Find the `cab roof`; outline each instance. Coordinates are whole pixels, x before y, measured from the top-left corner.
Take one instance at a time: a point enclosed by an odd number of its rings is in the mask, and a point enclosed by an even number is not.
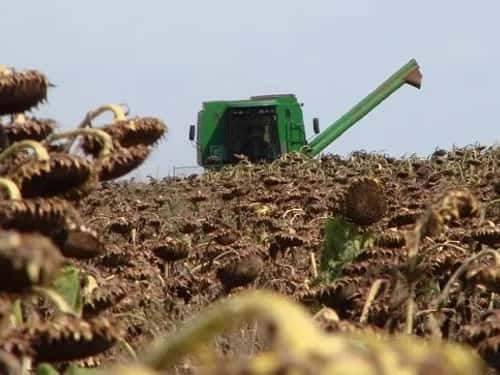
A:
[[[277,94],[273,95],[268,95],[252,96],[248,99],[238,100],[219,100],[202,102],[204,106],[209,105],[224,105],[230,107],[242,108],[247,107],[275,106],[281,103],[292,102],[297,104],[297,97],[293,94]]]

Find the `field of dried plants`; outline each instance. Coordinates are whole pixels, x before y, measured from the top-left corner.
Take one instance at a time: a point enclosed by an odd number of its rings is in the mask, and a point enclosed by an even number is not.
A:
[[[30,117],[25,113],[45,100],[49,83],[43,73],[0,68],[0,116],[6,116],[1,136],[0,265],[0,373],[77,374],[192,374],[487,374],[500,370],[500,174],[500,146],[473,146],[436,151],[426,159],[413,156],[397,158],[375,153],[355,152],[347,157],[328,155],[315,159],[299,154],[288,154],[269,164],[255,165],[245,160],[234,166],[196,176],[139,182],[128,179],[115,181],[141,165],[155,147],[168,142],[167,127],[159,118],[129,116],[125,107],[109,104],[91,111],[73,131],[59,132],[56,121]],[[102,113],[112,112],[113,122],[104,126],[92,125]]]

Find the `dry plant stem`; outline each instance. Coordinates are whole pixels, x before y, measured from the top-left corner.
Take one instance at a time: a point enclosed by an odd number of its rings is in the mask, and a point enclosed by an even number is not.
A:
[[[137,361],[137,356],[135,351],[132,347],[124,338],[118,340],[119,343],[122,347],[127,353],[131,358],[133,361]]]
[[[432,211],[429,209],[417,223],[414,230],[406,234],[406,241],[409,245],[408,250],[408,268],[413,271],[416,267],[418,262],[417,257],[422,235],[422,229],[429,219]],[[409,289],[409,295],[406,302],[406,308],[405,331],[410,336],[413,330],[414,318],[414,308],[415,302],[414,300],[415,288],[414,284],[410,282]]]
[[[0,154],[0,163],[4,162],[7,158],[11,156],[24,149],[32,149],[35,154],[36,160],[40,161],[44,161],[49,160],[49,155],[46,150],[41,143],[31,140],[24,140],[22,141],[16,142],[9,147]]]
[[[302,214],[305,212],[302,209],[298,208],[292,208],[290,209],[289,209],[283,213],[282,218],[285,219],[288,215],[289,213],[296,212]]]
[[[495,301],[496,297],[496,293],[493,292],[490,294],[489,303],[488,309],[490,310],[494,309]]]
[[[131,231],[130,235],[132,244],[135,249],[136,243],[136,238],[137,232],[136,228],[132,228]]]
[[[363,324],[365,324],[367,321],[369,310],[378,292],[383,284],[387,284],[387,280],[382,279],[379,279],[375,280],[370,289],[367,298],[363,307],[361,316],[359,322]]]
[[[420,245],[421,239],[421,229],[424,223],[418,222],[413,230],[406,232],[405,239],[408,246],[408,261],[411,262],[418,254],[418,249]],[[425,219],[426,221],[430,213],[426,213]]]
[[[441,245],[442,246],[446,246],[454,248],[461,251],[465,253],[467,253],[467,249],[464,248],[456,244],[449,242],[447,242]],[[497,259],[496,255],[495,258],[496,259]]]
[[[461,242],[457,241],[454,241],[448,240],[442,243],[435,243],[435,241],[433,241],[434,244],[426,249],[427,251],[431,251],[448,246],[453,247],[454,245],[456,246]],[[466,251],[466,250],[460,247],[457,248],[460,250]]]
[[[254,322],[254,323],[251,330],[251,341],[252,343],[256,343],[257,342],[258,328],[258,322]],[[251,345],[250,351],[250,355],[253,356],[255,355],[256,347],[256,345]]]
[[[14,182],[9,179],[2,177],[0,177],[0,188],[2,188],[7,194],[8,199],[11,200],[21,200],[22,198],[21,193],[18,187]]]
[[[489,207],[500,203],[500,198],[498,198],[484,204],[481,210],[480,217],[479,221],[477,226],[479,227],[483,224],[486,219],[486,214],[487,210]]]
[[[72,131],[61,133],[55,134],[49,137],[44,143],[49,144],[57,140],[68,138],[69,139],[73,139],[81,135],[89,135],[98,139],[103,146],[99,154],[99,158],[105,157],[112,153],[113,146],[112,139],[110,135],[103,131],[98,129],[88,128],[83,129],[79,129]],[[70,146],[71,148],[71,141]]]
[[[23,356],[21,360],[21,375],[27,375],[32,374],[32,360],[31,358],[27,356]]]
[[[415,314],[415,318],[417,318],[423,315],[427,315],[428,314],[442,312],[452,314],[456,314],[456,310],[452,308],[444,308],[440,309],[428,309],[419,311]]]
[[[4,340],[5,336],[7,336],[9,332],[10,332],[12,328],[16,327],[16,320],[17,322],[15,310],[16,308],[16,302],[11,304],[10,309],[10,313],[6,314],[2,317],[0,319],[0,341]]]
[[[406,312],[406,316],[405,333],[409,335],[411,335],[413,330],[414,320],[414,312],[415,302],[413,297],[414,291],[412,286],[410,289],[410,296],[407,301]]]
[[[243,294],[221,303],[172,337],[158,342],[149,353],[145,355],[143,363],[155,370],[165,370],[186,355],[197,351],[216,335],[235,327],[243,321],[257,319],[264,319],[276,325],[277,339],[277,344],[287,347],[292,357],[296,354],[302,354],[311,348],[317,346],[319,340],[323,337],[310,318],[306,310],[293,304],[283,297],[261,291],[250,294]]]
[[[500,203],[500,198],[493,200],[487,203],[487,207],[495,204]]]
[[[311,220],[309,224],[311,224],[311,225],[317,221],[324,220],[328,219],[329,216],[325,215],[324,216],[318,217],[312,220]]]
[[[114,117],[112,122],[127,120],[125,113],[120,105],[114,104],[106,104],[101,106],[94,110],[87,112],[86,116],[78,126],[79,129],[92,128],[92,120],[93,120],[100,115],[107,112],[112,112]],[[75,141],[73,140],[72,142],[68,142],[64,149],[65,152],[69,152]]]
[[[452,286],[455,282],[467,269],[471,264],[473,262],[487,255],[492,255],[495,259],[495,264],[500,264],[500,256],[496,250],[490,249],[485,249],[478,253],[465,260],[462,264],[449,279],[445,287],[441,293],[431,305],[431,308],[436,308],[440,306],[447,298],[450,292]]]
[[[170,265],[169,263],[165,263],[163,269],[163,276],[166,280],[167,279],[169,278],[170,270]]]
[[[83,128],[92,126],[91,122],[100,115],[107,112],[112,112],[114,116],[113,122],[127,120],[124,110],[119,105],[115,104],[106,104],[101,106],[94,110],[87,112],[86,116],[79,125],[78,128]]]
[[[312,275],[314,279],[317,279],[318,277],[318,272],[317,268],[316,259],[314,252],[310,252],[310,259],[312,271]]]
[[[294,214],[291,220],[290,221],[290,225],[293,225],[295,220],[299,217],[302,216],[304,216],[305,213],[301,212],[297,212],[299,213]]]
[[[213,258],[211,262],[207,262],[210,263],[215,263],[221,259],[231,254],[238,256],[239,254],[236,250],[232,249],[229,250],[220,254]]]

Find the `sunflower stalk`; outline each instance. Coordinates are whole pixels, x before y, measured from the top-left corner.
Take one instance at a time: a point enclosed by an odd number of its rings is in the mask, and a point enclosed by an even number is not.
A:
[[[16,154],[21,151],[27,149],[31,149],[34,153],[36,160],[41,161],[45,161],[50,159],[49,155],[47,151],[44,146],[40,143],[32,140],[25,140],[16,142],[9,147],[0,154],[0,163],[6,162],[4,161],[11,156]]]
[[[78,128],[92,127],[92,121],[102,114],[108,112],[112,112],[114,117],[113,118],[113,122],[122,121],[127,120],[126,113],[120,105],[114,104],[106,104],[101,106],[94,110],[87,112],[86,116],[79,125]]]
[[[10,200],[21,200],[22,198],[21,193],[18,187],[13,181],[9,179],[4,177],[0,177],[0,188],[4,190],[7,195],[7,199]]]
[[[113,149],[113,142],[111,136],[105,132],[99,129],[89,128],[83,128],[67,132],[55,134],[48,137],[44,143],[49,144],[55,141],[62,139],[66,139],[73,140],[79,136],[88,135],[97,139],[101,143],[102,147],[99,153],[99,159],[106,157],[110,155]],[[72,147],[73,142],[68,142],[69,147],[68,150]]]

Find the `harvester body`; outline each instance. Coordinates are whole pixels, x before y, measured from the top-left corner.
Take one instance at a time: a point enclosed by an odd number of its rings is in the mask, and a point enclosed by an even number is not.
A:
[[[190,140],[196,140],[198,165],[205,167],[217,167],[236,163],[242,155],[252,162],[269,162],[286,153],[295,152],[303,152],[313,156],[318,155],[335,140],[394,92],[405,84],[420,88],[422,78],[417,62],[412,59],[339,119],[330,125],[313,139],[307,143],[302,110],[302,105],[293,94],[258,96],[245,100],[204,102],[202,109],[198,114],[197,126],[190,129]],[[315,132],[319,133],[319,125],[315,121]]]

